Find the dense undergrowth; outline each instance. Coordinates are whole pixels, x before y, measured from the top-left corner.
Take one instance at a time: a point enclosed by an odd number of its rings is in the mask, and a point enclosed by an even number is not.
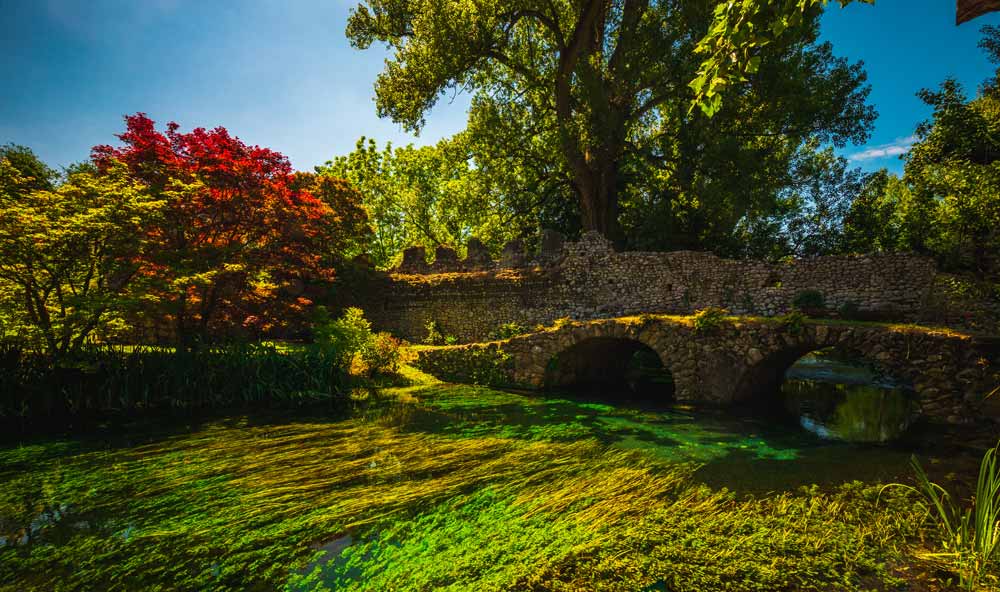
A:
[[[352,418],[250,416],[138,436],[114,443],[89,440],[38,441],[0,451],[0,590],[580,590],[944,590],[951,575],[918,558],[917,551],[933,544],[932,525],[913,492],[857,482],[748,496],[709,487],[698,478],[696,440],[677,444],[687,457],[665,458],[640,447],[608,446],[610,434],[636,439],[636,428],[604,406],[546,402],[487,389],[436,384],[406,371],[416,385],[354,394]],[[491,408],[495,421],[471,420],[473,411]],[[756,455],[781,456],[759,440]],[[983,586],[997,585],[996,577],[987,573]],[[512,413],[532,413],[516,425]],[[650,441],[663,442],[664,434],[649,433]]]
[[[117,420],[130,420],[167,414],[184,416],[211,410],[227,410],[253,408],[290,408],[323,404],[344,407],[351,387],[361,384],[379,384],[396,374],[401,359],[402,343],[387,333],[375,333],[359,308],[349,308],[341,318],[333,319],[321,307],[315,320],[314,341],[308,344],[261,342],[239,342],[204,346],[187,350],[170,347],[93,345],[67,357],[56,357],[17,345],[0,343],[0,429],[9,434],[25,434],[72,429]]]

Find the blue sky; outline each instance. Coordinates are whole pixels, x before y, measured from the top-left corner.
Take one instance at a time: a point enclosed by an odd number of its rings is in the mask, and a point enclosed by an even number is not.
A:
[[[125,114],[144,111],[159,122],[177,121],[183,128],[224,126],[247,142],[271,147],[288,155],[296,168],[304,170],[351,150],[361,134],[396,143],[431,142],[464,128],[466,97],[443,100],[427,118],[428,124],[418,139],[407,135],[394,123],[376,118],[371,87],[386,54],[375,48],[362,52],[351,48],[342,34],[352,0],[0,0],[0,79],[5,82],[0,98],[0,143],[12,142],[30,146],[49,164],[64,165],[87,158],[92,145],[114,142]],[[823,20],[823,38],[832,42],[838,55],[865,62],[873,88],[871,100],[881,114],[869,144],[841,151],[868,171],[885,166],[900,171],[898,153],[905,150],[916,124],[928,116],[928,109],[914,95],[922,87],[935,87],[947,76],[954,76],[971,92],[993,69],[976,46],[982,24],[1000,25],[1000,13],[955,27],[953,0],[877,0],[876,6],[858,5],[829,9]]]

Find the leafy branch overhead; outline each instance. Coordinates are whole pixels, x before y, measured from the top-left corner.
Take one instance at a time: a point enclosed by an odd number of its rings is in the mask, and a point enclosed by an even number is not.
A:
[[[691,108],[699,107],[707,116],[712,116],[721,108],[723,96],[726,89],[746,80],[747,76],[757,73],[761,64],[760,50],[778,40],[787,32],[797,27],[812,14],[829,4],[831,0],[733,0],[719,3],[715,9],[713,21],[706,35],[697,45],[696,52],[705,57],[695,77],[689,84],[695,95]],[[874,4],[874,0],[835,0],[842,8],[855,1],[867,4]]]
[[[702,64],[696,49],[718,15],[706,2],[629,0],[518,0],[513,1],[369,0],[354,8],[346,32],[354,47],[365,48],[380,41],[394,53],[375,83],[378,115],[390,117],[410,130],[420,130],[427,112],[444,95],[461,90],[473,93],[468,132],[478,154],[502,151],[507,162],[546,163],[547,174],[531,175],[547,189],[574,201],[582,228],[622,241],[622,197],[641,176],[634,163],[651,160],[660,161],[660,175],[671,174],[674,186],[691,182],[691,172],[675,164],[684,142],[703,147],[705,140],[685,137],[698,134],[704,116],[690,112],[691,82]],[[788,137],[794,145],[815,134],[862,140],[874,115],[864,103],[863,73],[831,55],[828,46],[816,44],[816,11],[803,9],[802,16],[788,23],[789,32],[761,49],[761,60],[772,62],[768,69],[754,62],[756,75],[732,91],[733,117],[744,124],[740,140],[749,143],[760,137]],[[748,108],[768,103],[770,89],[783,87],[784,94],[803,93],[786,104],[772,103],[777,110]],[[733,120],[708,133],[734,136]],[[548,151],[533,153],[536,143]]]

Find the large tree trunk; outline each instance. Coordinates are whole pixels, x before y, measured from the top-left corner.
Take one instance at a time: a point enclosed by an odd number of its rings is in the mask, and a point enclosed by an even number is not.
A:
[[[577,177],[577,183],[582,227],[584,231],[596,231],[620,246],[624,238],[618,219],[618,163],[612,159],[608,161],[597,163],[584,174]]]

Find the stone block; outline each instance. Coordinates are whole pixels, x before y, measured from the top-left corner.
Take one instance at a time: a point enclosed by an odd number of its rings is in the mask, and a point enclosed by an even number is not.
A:
[[[458,271],[462,269],[462,265],[458,258],[457,252],[451,247],[444,245],[439,245],[435,251],[435,260],[432,266],[432,271],[437,273]]]
[[[525,254],[525,248],[523,243],[520,239],[515,239],[506,244],[502,252],[500,262],[500,266],[504,268],[511,268],[524,267],[527,261]]]
[[[486,246],[477,237],[471,237],[467,244],[467,254],[463,264],[465,269],[469,271],[475,271],[488,269],[492,267],[494,263]]]
[[[429,268],[426,262],[426,249],[422,246],[413,246],[404,250],[402,261],[397,270],[403,273],[419,274],[427,272]]]
[[[565,238],[562,234],[553,230],[547,229],[542,231],[541,236],[541,244],[540,257],[544,260],[552,260],[557,259],[562,256],[562,251]]]

